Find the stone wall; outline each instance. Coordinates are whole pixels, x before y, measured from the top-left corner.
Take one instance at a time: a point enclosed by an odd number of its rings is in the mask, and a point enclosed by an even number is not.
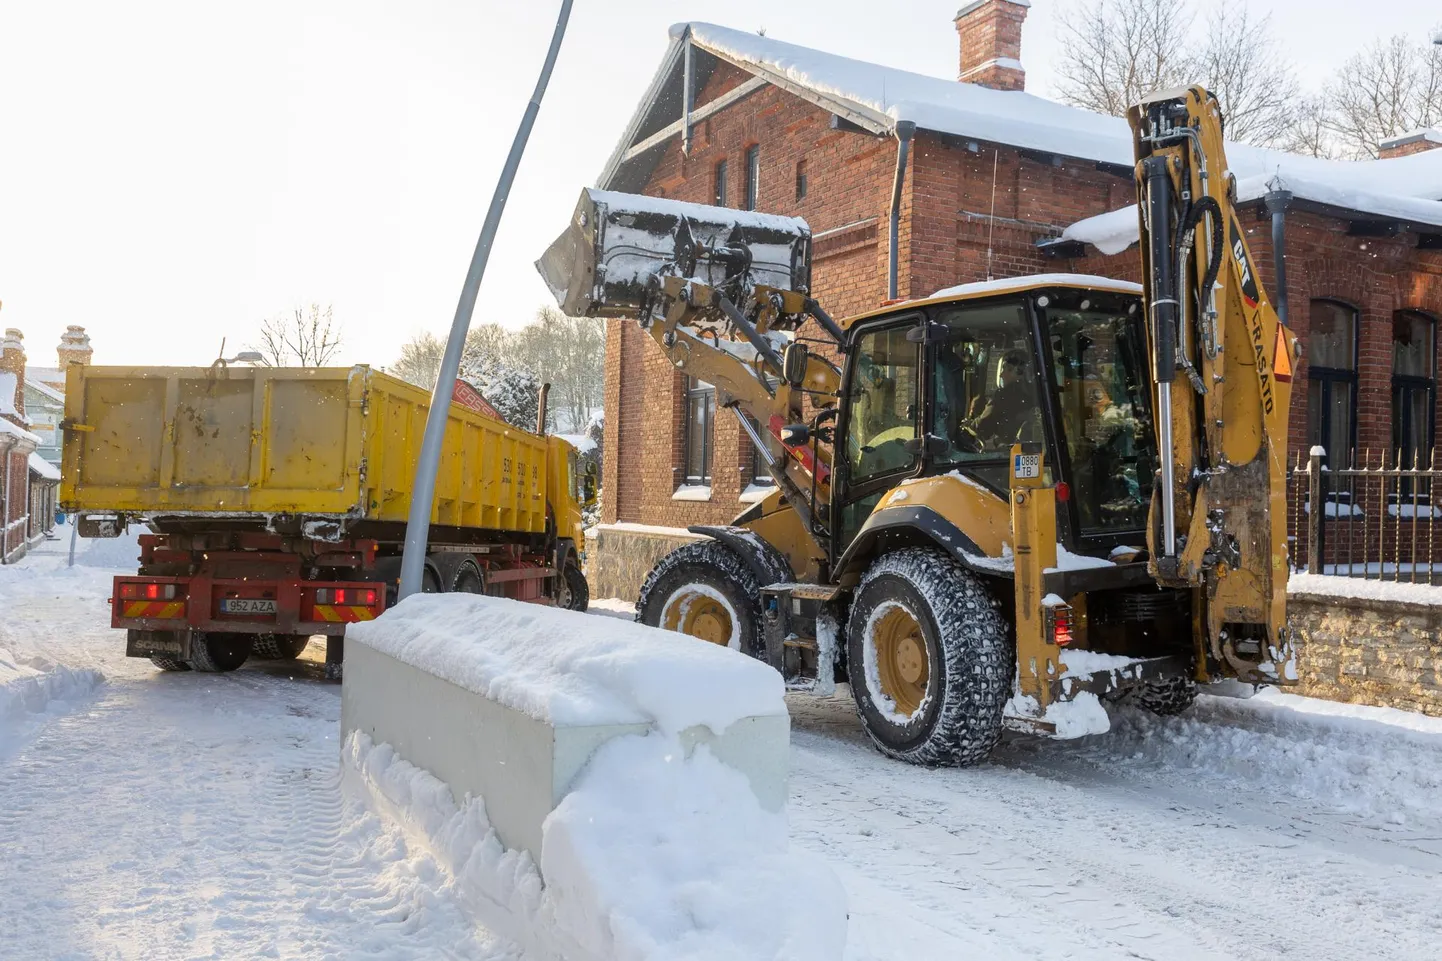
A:
[[[1370,704],[1442,716],[1442,607],[1409,601],[1351,598],[1293,593],[1288,595],[1289,621],[1299,636],[1299,663],[1300,685],[1296,693],[1343,702]]]
[[[618,598],[634,602],[647,575],[659,559],[676,548],[701,538],[682,529],[646,528],[630,525],[603,525],[592,529],[587,536],[586,574],[592,598]]]

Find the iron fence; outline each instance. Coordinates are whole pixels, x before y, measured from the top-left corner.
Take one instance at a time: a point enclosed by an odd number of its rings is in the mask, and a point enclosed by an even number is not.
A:
[[[1436,452],[1410,457],[1394,452],[1359,452],[1345,468],[1315,446],[1307,457],[1299,455],[1287,472],[1288,539],[1292,569],[1362,578],[1432,584],[1442,582],[1442,532],[1437,529],[1442,516],[1442,505],[1433,506],[1433,481],[1442,476],[1436,466]]]

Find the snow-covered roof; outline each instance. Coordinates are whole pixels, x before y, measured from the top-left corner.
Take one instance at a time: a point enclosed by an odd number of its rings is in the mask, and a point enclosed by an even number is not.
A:
[[[39,436],[23,428],[16,425],[3,417],[0,417],[0,434],[5,434],[29,441],[37,445],[43,442]]]
[[[1435,127],[1430,127],[1406,132],[1397,136],[1381,142],[1378,146],[1384,150],[1396,148],[1414,143],[1423,142],[1435,144],[1442,144],[1442,131]]]
[[[25,385],[26,389],[32,389],[43,396],[55,402],[63,405],[65,400],[64,393],[54,388],[35,377],[32,372],[33,368],[27,367],[27,375]]]
[[[14,402],[17,386],[17,379],[14,373],[7,371],[0,371],[0,415],[6,415],[18,418],[24,419],[16,407]]]
[[[27,365],[26,371],[27,379],[50,384],[65,384],[65,374],[60,368]]]
[[[31,452],[28,457],[29,470],[44,479],[54,481],[61,481],[61,474],[59,469],[35,452]]]
[[[593,450],[598,446],[595,440],[585,434],[557,434],[556,436],[569,444],[582,454],[588,453]]]
[[[1142,294],[1143,287],[1136,283],[1093,275],[1060,273],[1018,277],[964,284],[942,289],[933,294],[933,298],[970,295],[986,293],[1001,293],[1047,286],[1073,286],[1135,294]]]
[[[1134,163],[1132,137],[1127,120],[1060,104],[1023,91],[1003,91],[843,57],[748,32],[696,21],[671,27],[672,47],[601,179],[601,186],[636,190],[645,178],[622,168],[649,155],[652,165],[664,140],[654,139],[681,115],[678,99],[669,95],[667,85],[679,81],[680,48],[688,35],[694,48],[731,63],[876,133],[890,133],[898,121],[909,121],[926,130],[1131,169]],[[1278,176],[1298,199],[1422,225],[1442,226],[1442,149],[1387,160],[1333,161],[1232,143],[1227,146],[1229,167],[1239,180],[1242,200],[1255,200],[1267,192],[1267,183]],[[653,141],[650,151],[637,153],[635,146]]]

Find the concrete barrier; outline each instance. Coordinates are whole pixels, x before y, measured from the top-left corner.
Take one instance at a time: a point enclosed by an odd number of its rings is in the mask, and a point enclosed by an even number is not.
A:
[[[458,804],[468,795],[483,798],[490,823],[506,848],[527,851],[541,864],[542,826],[598,748],[614,738],[658,730],[677,736],[687,758],[702,744],[724,764],[743,773],[762,808],[777,813],[785,807],[790,730],[779,675],[766,665],[699,641],[635,624],[473,595],[417,595],[371,624],[351,626],[342,694],[343,743],[353,730],[392,746],[400,756],[448,784]],[[757,713],[715,714],[730,684],[743,686],[735,696]]]

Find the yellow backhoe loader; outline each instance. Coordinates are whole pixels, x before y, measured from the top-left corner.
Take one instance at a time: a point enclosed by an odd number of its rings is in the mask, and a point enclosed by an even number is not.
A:
[[[691,528],[708,537],[665,556],[649,574],[638,601],[638,619],[736,649],[774,664],[793,688],[824,693],[846,678],[870,738],[887,755],[922,764],[970,764],[987,757],[1005,727],[1062,737],[1106,730],[1105,700],[1126,697],[1160,714],[1184,710],[1201,685],[1223,679],[1266,685],[1295,681],[1293,648],[1286,628],[1285,439],[1296,341],[1265,297],[1238,221],[1216,99],[1197,87],[1154,96],[1133,109],[1145,286],[1075,275],[1045,275],[968,285],[836,323],[810,295],[810,228],[790,218],[587,189],[570,226],[537,264],[567,313],[637,320],[681,372],[712,383],[766,462],[778,488],[727,526]]]

